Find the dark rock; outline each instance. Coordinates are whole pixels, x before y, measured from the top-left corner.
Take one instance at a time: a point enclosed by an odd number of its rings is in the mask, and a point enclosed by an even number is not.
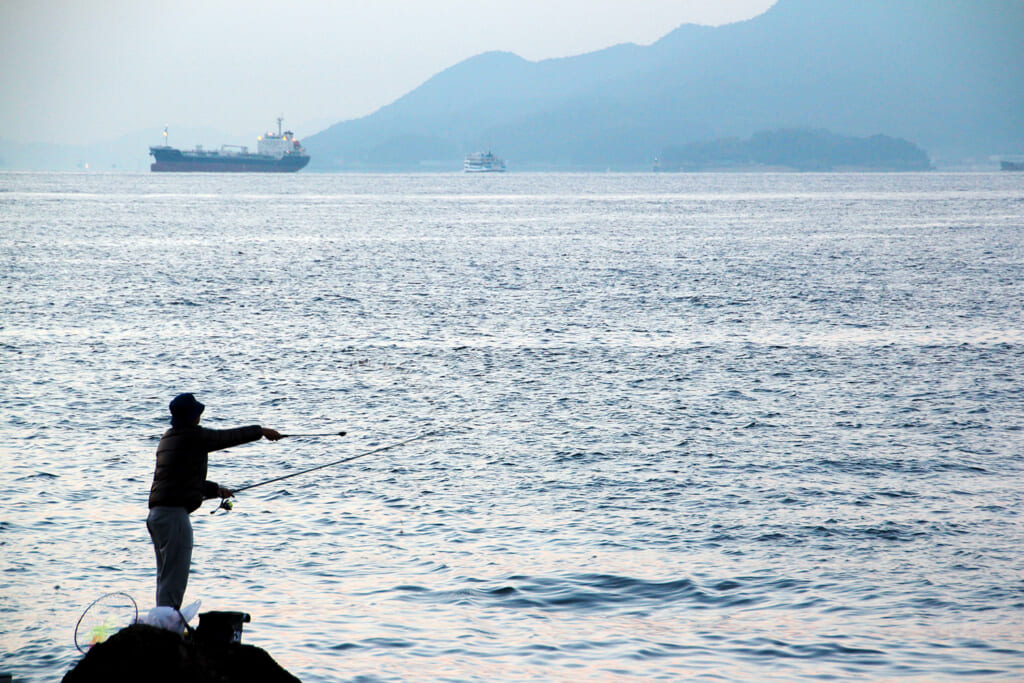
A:
[[[170,631],[146,625],[132,625],[120,631],[104,642],[92,647],[85,656],[63,679],[63,683],[136,683],[141,680],[150,683],[251,683],[256,680],[265,683],[298,683],[298,679],[283,668],[265,651],[257,647],[237,643],[220,645],[187,640]]]

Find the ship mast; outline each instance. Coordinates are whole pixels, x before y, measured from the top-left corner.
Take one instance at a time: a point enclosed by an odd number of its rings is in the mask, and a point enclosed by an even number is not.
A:
[[[278,128],[278,137],[282,137],[282,129],[283,115],[282,115],[277,118]]]

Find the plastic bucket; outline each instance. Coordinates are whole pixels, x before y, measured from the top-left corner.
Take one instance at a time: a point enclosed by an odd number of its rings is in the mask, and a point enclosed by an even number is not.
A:
[[[225,645],[235,643],[240,643],[243,629],[243,624],[251,621],[250,614],[238,612],[212,611],[199,614],[199,624],[196,630],[196,639],[200,642]]]

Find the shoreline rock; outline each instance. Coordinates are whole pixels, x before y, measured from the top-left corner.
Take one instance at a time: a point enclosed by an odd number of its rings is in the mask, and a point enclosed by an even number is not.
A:
[[[135,624],[120,631],[104,642],[92,647],[73,669],[67,672],[62,679],[63,683],[107,683],[147,681],[151,683],[251,683],[256,680],[265,683],[299,683],[299,679],[280,666],[267,652],[258,647],[236,643],[230,644],[217,644],[189,641],[170,631],[147,625]]]

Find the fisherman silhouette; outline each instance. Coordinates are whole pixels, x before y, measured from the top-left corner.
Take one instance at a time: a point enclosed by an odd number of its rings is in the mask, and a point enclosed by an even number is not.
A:
[[[256,425],[230,429],[210,429],[198,425],[205,406],[190,393],[177,395],[170,403],[171,428],[163,434],[157,447],[155,468],[148,504],[147,527],[154,545],[157,565],[156,605],[180,609],[188,582],[193,545],[193,531],[189,515],[207,499],[231,497],[234,492],[207,479],[208,453],[267,438],[274,441],[283,437],[275,430]]]

